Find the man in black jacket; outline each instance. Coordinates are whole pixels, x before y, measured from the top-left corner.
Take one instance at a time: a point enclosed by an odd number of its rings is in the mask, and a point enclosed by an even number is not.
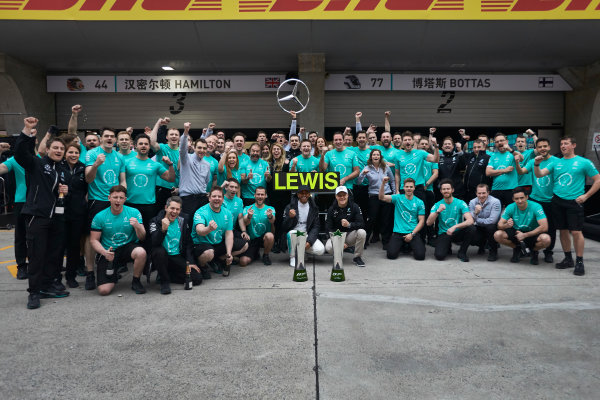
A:
[[[157,269],[161,286],[161,294],[171,294],[170,282],[183,284],[185,280],[186,266],[189,261],[192,282],[195,286],[202,284],[202,276],[199,268],[195,263],[192,251],[191,230],[188,215],[181,213],[182,199],[177,196],[171,196],[166,202],[165,209],[160,211],[157,216],[150,221],[149,230],[151,236],[152,252],[152,266]]]
[[[282,231],[286,233],[287,241],[282,240],[283,243],[287,243],[289,248],[290,235],[291,231],[307,232],[306,251],[311,254],[318,255],[323,255],[325,251],[325,247],[318,238],[320,228],[319,215],[319,210],[314,201],[311,197],[309,188],[306,186],[300,186],[297,192],[296,196],[292,197],[290,204],[287,205],[284,211],[282,225]],[[295,267],[295,258],[290,248],[290,266]]]
[[[327,232],[334,232],[338,230],[346,233],[345,243],[344,247],[355,246],[353,262],[361,268],[366,266],[361,256],[363,251],[366,238],[366,233],[362,213],[359,206],[348,199],[348,189],[344,186],[337,186],[335,194],[336,198],[328,210],[326,224]],[[325,248],[328,253],[332,253],[332,242],[330,238],[326,243]]]
[[[27,307],[33,309],[40,307],[40,298],[58,298],[67,297],[69,293],[56,277],[59,276],[63,258],[64,222],[64,214],[56,214],[56,206],[60,192],[66,197],[69,188],[65,183],[65,171],[64,166],[61,162],[65,152],[64,142],[58,138],[51,139],[48,144],[47,155],[41,158],[34,156],[35,136],[32,131],[39,121],[33,117],[24,118],[25,126],[15,144],[15,160],[25,169],[28,180],[28,190],[26,200],[22,210],[27,227],[26,237],[29,263],[28,269],[29,285],[29,297]]]
[[[490,157],[485,150],[485,142],[480,139],[476,139],[473,144],[473,152],[464,153],[463,157],[466,167],[464,177],[464,186],[466,191],[465,200],[467,203],[476,197],[477,187],[480,184],[486,184],[491,187],[491,179],[486,176],[486,170]]]
[[[455,188],[454,197],[461,199],[465,197],[464,187],[463,183],[462,172],[465,168],[465,161],[462,156],[462,153],[457,153],[455,150],[455,144],[452,138],[448,137],[443,139],[442,149],[442,154],[440,154],[438,165],[438,182],[440,182],[444,179],[451,179]],[[438,191],[436,199],[438,200],[442,198],[441,191]]]

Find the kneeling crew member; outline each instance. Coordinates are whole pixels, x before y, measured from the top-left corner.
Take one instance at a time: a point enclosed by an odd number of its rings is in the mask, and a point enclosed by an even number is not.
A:
[[[467,250],[475,234],[474,222],[467,205],[464,201],[453,197],[454,189],[452,180],[448,179],[443,179],[440,183],[440,189],[443,199],[438,202],[432,207],[430,215],[427,220],[427,225],[433,225],[439,216],[438,227],[438,236],[434,254],[436,259],[442,261],[450,252],[452,242],[457,243],[461,243],[458,253],[458,258],[464,262],[468,262]]]
[[[404,184],[404,194],[384,195],[385,185],[389,178],[384,176],[379,193],[379,199],[388,203],[393,203],[394,207],[394,226],[393,233],[387,247],[387,257],[390,259],[396,259],[403,248],[408,245],[412,248],[414,260],[425,260],[425,244],[422,238],[418,233],[425,226],[425,209],[424,202],[414,195],[415,185],[414,179],[410,178],[405,179]]]
[[[260,186],[255,189],[255,204],[245,207],[243,211],[243,223],[247,230],[243,228],[242,238],[249,239],[247,251],[240,256],[240,266],[245,266],[249,264],[254,260],[258,259],[260,254],[260,247],[264,248],[263,256],[262,258],[264,265],[272,265],[269,255],[274,243],[275,219],[275,209],[271,206],[265,205],[266,193],[266,188]]]
[[[539,263],[538,258],[539,250],[547,248],[551,242],[550,236],[546,233],[548,230],[548,222],[542,206],[534,201],[528,201],[528,197],[523,187],[519,187],[513,190],[513,197],[514,203],[507,206],[498,224],[499,230],[494,235],[496,241],[509,247],[513,248],[513,255],[510,261],[514,263],[518,263],[525,248],[530,248],[531,252],[530,264],[536,265]]]
[[[147,254],[140,242],[145,239],[146,233],[143,223],[141,213],[136,209],[125,205],[127,189],[119,184],[109,189],[109,197],[110,207],[101,211],[94,216],[91,226],[90,243],[96,253],[97,273],[97,288],[100,295],[107,295],[111,293],[118,279],[118,274],[114,267],[114,263],[121,266],[133,260],[133,278],[131,287],[138,295],[146,292],[140,280],[146,261]]]
[[[359,205],[348,199],[348,189],[344,186],[337,186],[335,194],[335,199],[332,204],[328,209],[326,222],[327,232],[334,232],[338,230],[342,232],[346,232],[345,247],[354,246],[354,256],[353,261],[357,266],[362,267],[366,266],[362,258],[366,237],[366,232],[362,213]],[[333,247],[331,239],[328,239],[326,243],[325,248],[328,253],[332,253]]]
[[[191,268],[191,277],[193,285],[197,286],[202,283],[202,276],[200,270],[195,264],[192,252],[191,231],[188,215],[181,213],[182,199],[176,195],[166,199],[165,209],[160,211],[149,223],[149,231],[151,238],[153,266],[157,269],[160,278],[161,294],[171,294],[170,282],[183,284],[185,280],[186,267],[188,261]]]

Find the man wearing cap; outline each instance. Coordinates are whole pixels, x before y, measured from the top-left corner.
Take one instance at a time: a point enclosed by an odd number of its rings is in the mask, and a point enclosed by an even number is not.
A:
[[[323,255],[325,251],[324,245],[318,238],[320,228],[319,215],[319,210],[311,196],[309,187],[305,185],[300,185],[296,195],[292,197],[291,202],[286,207],[283,214],[282,227],[282,231],[287,232],[286,236],[287,240],[283,242],[288,244],[289,248],[290,235],[294,230],[307,233],[306,247],[306,251],[311,254],[318,255]],[[295,257],[290,247],[290,266],[295,266]]]
[[[366,238],[366,233],[362,213],[360,207],[348,198],[348,189],[344,186],[337,186],[335,193],[335,199],[332,205],[328,209],[326,222],[327,232],[334,232],[338,230],[342,232],[346,232],[345,247],[352,246],[355,248],[353,262],[360,267],[365,267],[365,263],[361,258]],[[325,248],[328,253],[332,253],[332,242],[330,238],[326,244]]]

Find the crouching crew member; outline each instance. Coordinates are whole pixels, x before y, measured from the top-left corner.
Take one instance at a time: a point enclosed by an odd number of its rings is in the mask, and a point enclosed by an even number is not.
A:
[[[538,257],[539,250],[547,248],[551,242],[550,236],[546,233],[548,230],[548,224],[546,216],[541,205],[533,201],[528,201],[528,196],[525,192],[525,188],[519,187],[513,190],[513,203],[507,206],[498,224],[499,230],[494,235],[496,241],[509,247],[513,248],[513,255],[510,261],[514,263],[518,263],[521,257],[528,247],[531,251],[531,256],[530,263],[536,266],[539,262]]]
[[[146,235],[141,214],[137,209],[124,205],[127,194],[126,188],[120,185],[115,185],[109,191],[109,197],[110,207],[101,211],[94,216],[91,226],[90,243],[96,253],[97,273],[97,288],[100,295],[107,295],[111,293],[118,279],[118,274],[113,265],[123,265],[133,260],[133,278],[131,287],[138,295],[146,292],[140,280],[147,258],[147,254],[140,242],[144,240]]]
[[[192,283],[196,286],[202,283],[202,276],[199,268],[195,264],[192,251],[191,230],[189,220],[186,214],[181,213],[182,199],[176,195],[166,199],[165,209],[160,211],[150,222],[149,231],[151,238],[153,267],[157,269],[160,280],[161,294],[171,294],[170,282],[184,284],[187,264],[189,261]]]

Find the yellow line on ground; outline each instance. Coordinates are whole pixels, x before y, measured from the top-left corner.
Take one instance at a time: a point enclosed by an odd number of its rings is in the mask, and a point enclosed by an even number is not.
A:
[[[0,264],[5,264],[14,262],[17,260],[10,260],[6,261],[1,261]]]
[[[6,266],[6,267],[13,277],[14,278],[16,278],[17,272],[17,264],[13,264],[15,265],[10,265]]]
[[[6,246],[2,248],[0,248],[0,251],[3,251],[8,249],[13,248],[12,244],[11,246]]]

